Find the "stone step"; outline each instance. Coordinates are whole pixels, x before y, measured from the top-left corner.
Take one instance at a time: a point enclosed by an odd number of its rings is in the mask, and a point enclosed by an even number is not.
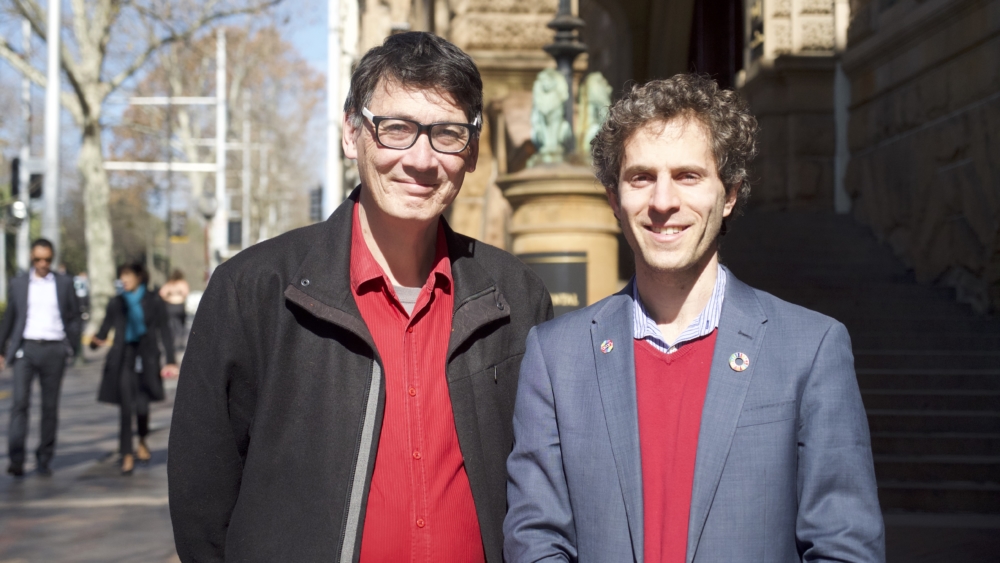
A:
[[[935,350],[876,350],[855,348],[854,353],[856,369],[992,369],[1000,369],[1000,352],[990,351],[974,351],[954,352]]]
[[[941,455],[930,456],[876,455],[874,460],[877,479],[902,482],[931,482],[940,481],[986,483],[1000,484],[1000,456]]]
[[[990,411],[944,411],[910,410],[867,409],[870,432],[960,432],[992,434],[990,433],[1000,433],[1000,412]]]
[[[958,513],[1000,514],[1000,484],[984,484],[965,482],[902,482],[887,480],[878,481],[880,505],[883,511],[900,510],[925,512]]]
[[[984,456],[997,455],[1000,450],[1000,434],[951,432],[871,432],[872,451],[877,455],[979,455]]]
[[[859,385],[862,390],[875,389],[947,390],[994,391],[1000,390],[1000,370],[988,369],[878,369],[860,368],[856,370]]]
[[[936,334],[941,335],[959,333],[979,334],[985,336],[991,336],[1000,338],[1000,324],[989,318],[966,317],[924,318],[903,319],[897,318],[886,318],[877,316],[859,317],[836,316],[836,311],[825,311],[821,309],[816,310],[834,318],[846,325],[849,331],[866,332],[895,332],[913,334]]]
[[[862,394],[863,399],[866,409],[885,410],[937,410],[958,412],[963,411],[989,411],[1000,413],[1000,391],[933,390],[885,389],[866,389]]]
[[[862,328],[852,329],[848,327],[854,349],[928,350],[947,351],[953,352],[964,351],[974,351],[979,352],[1000,350],[1000,335],[987,335],[976,333],[969,333],[915,334],[903,332],[881,331],[866,330]]]

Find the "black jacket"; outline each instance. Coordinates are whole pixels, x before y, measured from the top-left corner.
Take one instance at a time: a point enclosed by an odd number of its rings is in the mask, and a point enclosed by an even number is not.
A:
[[[10,280],[7,301],[7,307],[0,325],[0,354],[4,355],[8,364],[15,361],[16,353],[21,347],[27,316],[29,282],[30,272],[20,274]],[[71,277],[54,272],[58,305],[66,336],[66,343],[74,355],[79,351],[82,324],[80,309]]]
[[[300,229],[255,245],[216,269],[195,317],[179,380],[170,435],[168,463],[170,508],[177,550],[182,561],[356,561],[359,556],[368,492],[378,446],[385,396],[381,361],[352,295],[349,273],[353,207],[358,191],[325,222]],[[446,229],[454,286],[454,309],[446,372],[458,437],[476,508],[487,561],[498,563],[502,560],[502,524],[506,509],[506,459],[512,447],[512,414],[520,364],[529,328],[552,317],[551,301],[540,279],[512,255]]]
[[[161,366],[161,357],[160,344],[162,343],[168,365],[175,363],[175,353],[164,302],[154,291],[147,291],[141,301],[147,330],[138,343],[143,369],[140,383],[154,401],[164,401],[163,381],[160,374]],[[115,338],[106,358],[102,380],[99,388],[98,401],[107,403],[120,404],[120,379],[125,350],[125,333],[127,321],[127,305],[122,295],[117,295],[109,301],[103,323],[96,337],[102,341],[106,338],[110,329],[115,328]]]

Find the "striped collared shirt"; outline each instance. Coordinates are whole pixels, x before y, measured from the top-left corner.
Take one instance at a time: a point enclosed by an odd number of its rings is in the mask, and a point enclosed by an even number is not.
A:
[[[633,337],[638,340],[644,339],[660,351],[669,354],[675,352],[683,344],[707,335],[717,328],[721,317],[727,279],[726,271],[719,265],[717,279],[708,303],[699,315],[678,337],[674,342],[670,343],[665,340],[656,322],[648,313],[639,296],[635,277],[632,281],[633,313],[634,322],[633,327]]]

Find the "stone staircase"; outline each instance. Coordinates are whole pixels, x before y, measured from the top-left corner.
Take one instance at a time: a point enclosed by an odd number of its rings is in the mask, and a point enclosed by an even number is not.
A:
[[[853,342],[857,375],[868,414],[882,509],[887,514],[980,515],[992,519],[1000,517],[1000,318],[976,316],[969,307],[955,302],[952,290],[919,284],[886,245],[879,244],[869,229],[848,217],[825,213],[753,211],[733,222],[721,248],[722,260],[741,280],[789,301],[832,316],[847,325]]]

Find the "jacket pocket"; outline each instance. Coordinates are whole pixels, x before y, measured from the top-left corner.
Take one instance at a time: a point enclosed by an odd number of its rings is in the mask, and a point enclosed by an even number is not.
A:
[[[737,427],[743,427],[771,423],[795,418],[797,414],[797,401],[791,400],[782,402],[762,405],[753,405],[744,407],[738,422]]]

